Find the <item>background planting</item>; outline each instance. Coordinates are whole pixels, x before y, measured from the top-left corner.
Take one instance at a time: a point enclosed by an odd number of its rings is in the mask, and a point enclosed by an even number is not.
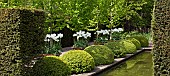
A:
[[[0,7],[3,8],[9,8],[23,7],[36,8],[45,10],[46,19],[45,24],[46,25],[44,31],[49,32],[47,33],[54,32],[58,32],[67,33],[70,37],[75,32],[72,31],[86,30],[90,31],[94,31],[107,28],[123,27],[125,31],[130,31],[137,30],[143,32],[149,32],[151,21],[150,23],[151,17],[151,11],[153,7],[154,0],[104,0],[97,0],[93,1],[89,0],[23,0],[0,0]],[[64,46],[71,46],[73,43],[73,39],[74,38],[65,36],[64,37],[61,44]],[[94,37],[92,37],[93,41]]]

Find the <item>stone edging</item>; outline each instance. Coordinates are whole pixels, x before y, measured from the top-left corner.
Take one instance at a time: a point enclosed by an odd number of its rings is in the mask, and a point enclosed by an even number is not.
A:
[[[137,55],[142,52],[146,50],[152,50],[152,46],[148,47],[144,47],[139,50],[137,50],[137,52],[133,54],[126,54],[126,57],[122,58],[118,58],[114,59],[114,62],[113,63],[108,65],[104,65],[96,66],[94,70],[90,72],[86,73],[78,74],[74,74],[70,76],[95,76],[113,67],[131,58],[132,57]]]

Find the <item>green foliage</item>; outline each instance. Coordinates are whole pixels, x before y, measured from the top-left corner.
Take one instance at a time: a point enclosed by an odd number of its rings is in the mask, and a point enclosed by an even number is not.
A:
[[[88,30],[93,31],[101,28],[99,27],[102,26],[106,26],[106,25],[110,28],[121,25],[121,26],[124,25],[125,22],[123,21],[128,20],[132,20],[132,25],[138,26],[138,25],[142,26],[149,25],[151,18],[151,13],[150,15],[153,5],[153,0],[106,0],[92,0],[94,1],[88,0],[42,0],[1,0],[0,3],[0,7],[10,7],[14,8],[19,7],[25,7],[42,9],[46,11],[46,31],[50,32],[51,31],[57,31],[61,30],[65,27],[69,28],[69,29],[77,31],[80,30]]]
[[[107,42],[109,40],[107,39],[102,37],[98,37],[97,39],[96,37],[94,44],[97,45],[101,45]]]
[[[152,41],[151,32],[147,33],[143,33],[142,35],[148,39],[150,41]]]
[[[74,43],[73,47],[75,48],[79,48],[83,49],[88,46],[88,41],[86,40],[77,40],[79,41],[74,41]]]
[[[141,44],[137,39],[133,38],[127,38],[127,40],[131,41],[136,47],[136,49],[140,49],[141,48]]]
[[[110,9],[109,7],[110,10],[108,14],[111,14],[109,15],[110,17],[110,24],[108,26],[109,28],[113,28],[117,26],[122,24],[122,22],[126,17],[128,10],[130,9],[128,5],[127,7],[127,3],[126,0],[111,0]]]
[[[56,56],[47,56],[37,61],[33,67],[32,70],[31,76],[69,76],[71,74],[71,70],[66,62],[65,62],[58,57]]]
[[[124,45],[125,51],[125,53],[129,53],[127,54],[131,53],[135,53],[137,51],[136,47],[131,41],[127,40],[121,40],[120,43],[123,47]]]
[[[153,44],[153,48],[152,53],[154,65],[153,67],[154,69],[154,76],[169,76],[170,74],[170,70],[169,72],[170,66],[169,68],[170,60],[170,49],[169,51],[170,45],[169,46],[170,41],[170,29],[169,31],[170,26],[168,25],[170,25],[169,21],[170,15],[170,11],[166,9],[170,9],[170,4],[169,6],[170,2],[169,0],[155,0],[155,4],[153,12],[152,27]],[[163,6],[165,7],[162,7]]]
[[[56,43],[50,46],[49,43],[50,43],[49,41],[47,45],[46,43],[45,50],[42,52],[45,54],[55,54],[53,55],[60,54],[62,52],[62,48],[60,42],[56,42]]]
[[[61,57],[64,61],[68,62],[68,63],[71,68],[72,73],[81,73],[90,71],[94,69],[95,65],[95,63],[93,57],[88,53],[82,50],[71,50],[67,52],[63,55]]]
[[[152,16],[151,16],[153,8],[154,2],[154,0],[131,0],[134,1],[137,6],[140,4],[138,3],[143,3],[145,4],[141,5],[141,10],[136,12],[142,17],[138,18],[134,16],[133,15],[132,25],[139,27],[146,26],[150,26],[151,24],[151,22]]]
[[[111,36],[112,36],[112,40],[118,40],[122,39],[123,33],[124,32],[113,32]]]
[[[151,33],[141,33],[137,31],[132,31],[130,32],[126,32],[122,33],[122,37],[120,38],[124,39],[135,36],[140,36],[138,35],[146,37],[149,41],[153,40],[151,38]]]
[[[0,8],[5,8],[7,5],[7,3],[0,2]]]
[[[28,62],[30,57],[35,54],[40,53],[43,49],[44,41],[45,34],[43,31],[43,27],[45,19],[44,12],[39,10],[23,9],[2,9],[1,7],[0,12],[0,52],[0,76],[19,76],[24,74],[26,70],[25,69],[27,68],[23,68],[26,63]]]
[[[109,64],[113,62],[114,60],[114,55],[112,51],[107,47],[103,45],[91,45],[93,46],[89,46],[84,49],[86,52],[87,52],[94,58],[95,64],[96,65]]]
[[[149,41],[146,37],[139,35],[137,36],[133,36],[130,38],[135,38],[136,39],[140,42],[142,47],[146,47],[149,46]]]
[[[141,35],[143,34],[137,31],[132,31],[130,32],[124,32],[122,36],[124,40],[125,39],[128,37],[139,35]]]
[[[114,56],[117,58],[126,56],[125,55],[125,48],[121,45],[120,45],[119,41],[114,41],[116,42],[109,42],[105,44],[104,45],[111,49],[114,54]]]
[[[110,24],[108,26],[109,28],[113,28],[120,25],[121,26],[125,24],[125,20],[133,20],[137,19],[138,21],[139,22],[140,22],[142,17],[141,18],[140,13],[137,12],[140,11],[145,4],[147,4],[147,2],[145,1],[137,0],[139,1],[134,0],[136,1],[130,0],[112,0],[110,7],[111,6],[109,9],[110,9]]]

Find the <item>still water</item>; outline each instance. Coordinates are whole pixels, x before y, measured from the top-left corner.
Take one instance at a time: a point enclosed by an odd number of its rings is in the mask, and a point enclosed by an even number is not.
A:
[[[152,60],[152,56],[150,52],[144,52],[140,54],[139,54],[136,56],[132,58],[121,64],[116,67],[109,70],[98,76],[154,76],[152,75],[153,73],[153,67],[152,69],[153,65]]]

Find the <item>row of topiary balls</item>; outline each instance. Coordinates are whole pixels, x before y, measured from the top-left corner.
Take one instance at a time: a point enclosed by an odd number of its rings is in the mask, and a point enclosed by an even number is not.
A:
[[[142,36],[133,36],[135,37],[131,37],[124,39],[126,40],[121,40],[117,41],[109,42],[103,45],[93,45],[85,48],[83,52],[83,50],[71,50],[67,52],[63,55],[59,57],[55,56],[47,56],[38,61],[37,61],[32,70],[31,75],[32,76],[68,76],[72,74],[79,73],[88,72],[94,69],[95,67],[96,66],[101,65],[110,64],[114,62],[114,58],[117,57],[123,57],[127,54],[130,53],[135,53],[137,49],[140,49],[141,47],[145,47],[149,45],[149,43],[148,39]]]

